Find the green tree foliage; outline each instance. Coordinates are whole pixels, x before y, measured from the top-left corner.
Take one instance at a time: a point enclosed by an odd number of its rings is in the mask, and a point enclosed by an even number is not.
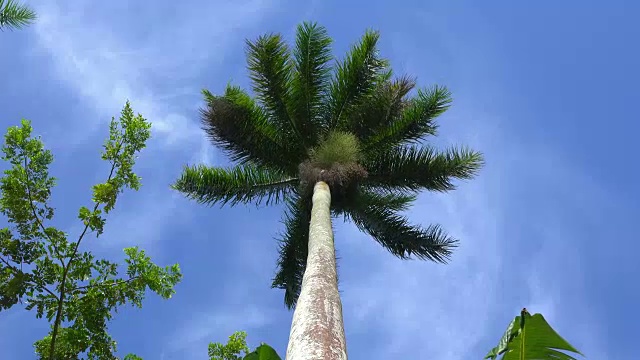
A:
[[[133,172],[136,156],[144,147],[150,136],[150,124],[140,115],[136,116],[127,101],[119,120],[112,119],[108,138],[105,142],[101,158],[111,165],[106,181],[93,187],[92,206],[79,208],[78,216],[83,226],[79,235],[74,237],[50,225],[54,217],[55,210],[50,204],[51,191],[57,180],[49,174],[48,168],[54,157],[40,139],[32,136],[32,127],[29,121],[22,120],[21,126],[10,127],[6,133],[2,159],[8,162],[10,167],[0,179],[0,212],[6,217],[11,226],[0,230],[0,311],[5,311],[20,303],[28,310],[34,310],[38,318],[45,317],[51,324],[51,332],[34,344],[37,356],[41,359],[59,360],[79,359],[83,353],[89,359],[115,359],[116,343],[108,333],[107,325],[116,310],[127,303],[141,307],[147,288],[165,298],[170,298],[182,276],[178,264],[162,267],[154,264],[144,251],[135,247],[125,248],[126,260],[126,276],[119,276],[123,266],[107,260],[95,258],[90,251],[85,250],[87,238],[100,236],[105,230],[106,217],[113,209],[120,194],[126,189],[139,190],[141,178]],[[128,359],[137,359],[133,354]]]
[[[502,355],[501,360],[577,360],[572,356],[561,351],[567,351],[583,355],[565,340],[549,325],[541,314],[537,314],[531,315],[525,307],[521,312],[509,325],[498,345],[491,350],[484,358],[493,360]]]
[[[246,342],[246,332],[239,331],[229,336],[228,342],[224,345],[220,343],[210,343],[208,347],[208,355],[210,360],[241,360],[249,351]]]
[[[246,344],[246,332],[238,331],[230,336],[228,342],[224,345],[220,343],[210,343],[208,349],[209,360],[281,360],[273,348],[265,344],[262,344],[251,353]]]
[[[425,142],[437,133],[436,118],[448,109],[452,100],[450,92],[444,87],[435,85],[415,91],[416,82],[409,76],[394,76],[387,61],[379,56],[377,45],[380,34],[368,30],[359,42],[353,46],[344,59],[332,66],[331,39],[324,28],[312,23],[304,23],[298,26],[294,48],[290,49],[279,34],[268,34],[247,42],[248,66],[255,98],[237,86],[229,85],[221,96],[203,90],[206,105],[202,112],[203,127],[213,143],[226,152],[237,165],[230,168],[211,168],[200,165],[187,167],[172,187],[203,204],[286,203],[285,230],[280,239],[280,256],[273,286],[285,290],[285,304],[292,308],[297,302],[307,261],[312,188],[316,182],[323,181],[329,185],[331,193],[331,211],[349,220],[399,259],[415,258],[446,263],[457,242],[438,225],[416,226],[400,213],[409,207],[419,192],[423,190],[445,192],[455,189],[454,179],[471,179],[483,165],[482,155],[465,147],[455,147],[439,150]]]
[[[30,24],[37,18],[36,13],[29,7],[25,5],[17,3],[15,0],[0,0],[0,30],[9,29],[17,29]]]

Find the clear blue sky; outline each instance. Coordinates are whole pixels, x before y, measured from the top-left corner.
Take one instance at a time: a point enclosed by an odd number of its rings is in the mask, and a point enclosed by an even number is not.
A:
[[[251,347],[267,341],[284,354],[292,314],[283,307],[282,292],[269,287],[275,270],[276,244],[273,238],[281,229],[282,208],[208,208],[186,201],[168,188],[186,163],[229,164],[204,138],[197,121],[202,87],[218,93],[230,80],[247,88],[243,40],[268,32],[280,32],[291,41],[296,24],[304,20],[319,20],[335,39],[334,52],[339,58],[367,27],[381,30],[381,53],[390,59],[397,73],[417,75],[419,85],[446,84],[456,97],[452,109],[442,117],[439,144],[467,144],[485,153],[487,165],[477,180],[460,184],[458,191],[443,195],[424,194],[408,215],[417,223],[441,223],[462,242],[450,265],[397,260],[348,223],[335,225],[348,348],[351,359],[479,359],[497,342],[509,321],[524,307],[545,314],[551,325],[591,359],[628,360],[637,359],[637,308],[640,303],[637,223],[640,199],[637,147],[640,49],[639,4],[629,1],[481,1],[271,1],[263,0],[152,2],[74,0],[33,2],[41,19],[26,30],[0,33],[0,124],[3,130],[27,117],[57,158],[52,173],[60,179],[54,195],[58,212],[57,225],[72,234],[78,233],[77,208],[90,202],[90,186],[104,178],[106,167],[99,159],[100,144],[106,135],[110,117],[118,114],[126,100],[153,123],[153,139],[137,163],[144,185],[138,193],[125,192],[111,218],[104,237],[84,244],[109,259],[122,258],[122,247],[140,245],[160,264],[181,263],[185,278],[170,301],[149,295],[142,310],[126,308],[116,315],[110,327],[123,355],[131,351],[147,359],[204,359],[208,341],[223,341],[235,330],[247,330]],[[0,315],[0,359],[33,359],[32,343],[46,334],[48,324],[17,307]]]

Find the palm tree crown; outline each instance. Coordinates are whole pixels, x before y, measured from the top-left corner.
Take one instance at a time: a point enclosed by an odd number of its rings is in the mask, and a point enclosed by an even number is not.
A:
[[[286,202],[287,208],[284,219],[286,229],[280,239],[278,270],[272,285],[285,290],[285,305],[293,308],[299,295],[307,258],[312,189],[317,180],[329,184],[332,196],[331,210],[334,215],[343,215],[394,255],[402,259],[413,257],[446,263],[457,242],[436,225],[425,227],[412,225],[399,213],[409,207],[420,190],[447,191],[454,189],[453,179],[471,179],[482,166],[482,155],[466,148],[451,148],[440,151],[422,143],[425,138],[436,134],[437,126],[434,120],[450,106],[451,96],[447,88],[435,86],[413,92],[416,82],[407,76],[393,77],[388,61],[379,56],[377,49],[379,33],[368,30],[359,42],[351,48],[346,57],[332,66],[331,39],[324,28],[313,23],[302,23],[297,29],[295,45],[292,52],[279,35],[269,34],[247,42],[248,67],[253,85],[254,98],[238,87],[229,85],[223,95],[217,97],[204,89],[206,107],[201,110],[203,127],[214,144],[222,148],[238,166],[230,168],[187,167],[173,187],[193,199],[205,204],[268,203]]]

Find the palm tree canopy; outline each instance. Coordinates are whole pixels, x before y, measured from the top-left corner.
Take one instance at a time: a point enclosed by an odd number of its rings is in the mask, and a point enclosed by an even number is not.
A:
[[[13,0],[0,0],[0,30],[6,29],[18,29],[32,23],[36,18],[36,14],[32,9],[25,5],[19,4]]]
[[[481,153],[464,148],[436,149],[423,143],[426,137],[436,135],[435,118],[449,108],[452,96],[446,88],[438,86],[413,91],[416,85],[411,77],[394,77],[386,60],[380,57],[377,48],[379,32],[367,31],[358,43],[352,47],[345,58],[333,65],[330,47],[332,41],[324,28],[314,23],[304,23],[298,26],[293,50],[276,34],[265,35],[247,43],[248,67],[255,97],[238,87],[229,85],[219,97],[203,90],[206,105],[201,111],[203,128],[214,144],[224,150],[237,166],[230,168],[187,167],[172,187],[203,204],[267,203],[286,202],[285,229],[280,238],[278,270],[272,285],[285,290],[285,304],[289,307],[295,306],[306,264],[312,188],[316,181],[325,181],[330,187],[332,195],[332,212],[351,221],[394,255],[402,259],[413,257],[446,263],[457,242],[436,225],[425,227],[412,225],[400,212],[407,209],[421,190],[445,192],[455,188],[452,179],[471,179],[483,164]]]

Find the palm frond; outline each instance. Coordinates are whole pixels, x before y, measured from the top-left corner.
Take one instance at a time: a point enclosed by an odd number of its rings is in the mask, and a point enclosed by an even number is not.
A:
[[[286,307],[292,309],[295,305],[300,294],[304,272],[305,272],[308,252],[308,244],[309,228],[311,213],[311,205],[309,200],[297,195],[287,200],[287,209],[285,213],[284,223],[286,229],[279,241],[279,249],[278,270],[273,280],[272,287],[286,290],[284,300]]]
[[[417,197],[414,193],[401,192],[392,190],[391,191],[374,189],[365,186],[361,186],[354,189],[344,197],[336,199],[336,201],[332,200],[332,209],[335,215],[347,212],[353,204],[363,201],[371,206],[384,207],[391,211],[400,212],[408,210]],[[344,215],[348,218],[347,214]]]
[[[308,147],[315,145],[317,137],[317,130],[320,125],[321,107],[323,103],[323,94],[330,79],[331,69],[329,62],[332,58],[330,46],[332,42],[325,28],[314,23],[305,22],[297,27],[296,44],[294,51],[294,59],[293,64],[294,70],[291,86],[291,102],[294,115],[293,119],[303,138],[304,144]]]
[[[358,201],[364,201],[366,204],[380,208],[384,207],[391,211],[399,212],[408,210],[412,203],[416,200],[417,196],[415,194],[411,194],[394,192],[378,192],[360,188]]]
[[[212,205],[217,203],[234,205],[238,203],[252,203],[259,205],[264,200],[267,205],[281,201],[290,192],[294,189],[298,179],[288,177],[283,173],[249,164],[244,164],[229,169],[201,166],[185,167],[181,176],[171,187],[181,192],[187,197],[201,203]]]
[[[431,225],[425,228],[410,225],[405,217],[396,214],[384,203],[380,202],[381,198],[365,193],[360,193],[359,197],[348,210],[349,217],[360,230],[369,234],[379,243],[391,253],[401,259],[409,259],[412,255],[423,260],[427,259],[435,262],[446,263],[456,245],[457,241],[446,234],[439,225]]]
[[[389,62],[380,58],[378,53],[377,44],[379,37],[379,33],[374,31],[367,31],[359,43],[352,47],[346,58],[342,62],[337,64],[336,70],[329,89],[328,108],[325,113],[325,125],[327,129],[348,129],[348,120],[351,114],[364,97],[369,96],[375,89],[378,82],[388,78],[386,70]]]
[[[0,30],[9,29],[17,29],[30,24],[37,18],[36,13],[31,8],[26,5],[20,4],[13,0],[0,0]]]
[[[245,162],[250,161],[266,167],[270,166],[292,174],[298,171],[296,163],[300,161],[298,152],[289,150],[287,141],[273,124],[268,121],[268,117],[264,110],[245,92],[238,87],[228,86],[223,96],[214,96],[208,90],[203,90],[206,102],[206,108],[201,109],[201,118],[203,129],[215,145],[221,147],[233,161]]]
[[[269,119],[277,126],[279,131],[287,135],[289,139],[294,140],[297,151],[303,149],[303,139],[300,127],[290,110],[292,67],[289,48],[279,34],[269,34],[258,37],[255,41],[247,41],[247,58],[250,77],[253,83],[253,89],[258,99],[270,115]]]
[[[366,144],[368,138],[379,132],[384,131],[401,115],[403,110],[408,104],[405,98],[410,91],[415,87],[415,79],[404,76],[394,80],[388,79],[380,82],[371,96],[365,98],[353,113],[350,126],[350,131],[357,135],[362,142]]]
[[[430,147],[399,147],[379,154],[376,158],[365,163],[369,175],[366,181],[366,185],[386,189],[400,189],[416,191],[423,189],[444,192],[456,189],[451,179],[469,179],[474,177],[483,164],[482,154],[465,148],[460,149],[451,148],[443,152],[438,152]]]
[[[437,125],[434,119],[448,109],[452,100],[450,92],[444,87],[436,86],[432,88],[424,90],[419,90],[417,96],[409,101],[409,103],[404,108],[401,115],[392,119],[393,121],[375,129],[375,134],[366,140],[362,146],[366,149],[387,149],[405,143],[418,141],[429,135],[435,135],[437,130]]]

